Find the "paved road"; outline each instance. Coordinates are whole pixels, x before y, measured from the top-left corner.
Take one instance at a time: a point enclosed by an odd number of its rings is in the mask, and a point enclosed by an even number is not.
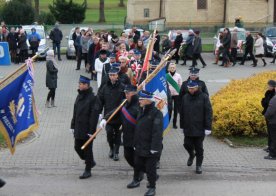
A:
[[[105,132],[101,132],[94,143],[94,152],[97,165],[93,170],[93,178],[82,181],[77,178],[83,170],[85,164],[77,157],[73,147],[73,137],[69,130],[74,101],[77,94],[77,86],[79,74],[87,75],[83,68],[79,71],[75,71],[76,61],[63,60],[58,66],[59,74],[58,86],[56,97],[57,108],[44,108],[47,92],[45,85],[45,62],[37,62],[35,72],[35,96],[40,115],[39,117],[40,127],[37,132],[37,137],[27,143],[18,145],[14,157],[5,149],[0,150],[0,175],[7,180],[8,184],[0,191],[1,196],[19,195],[28,196],[53,195],[142,195],[146,189],[145,180],[139,189],[128,190],[124,187],[131,179],[132,172],[122,155],[122,149],[120,155],[120,161],[114,162],[107,157],[108,149]],[[186,167],[188,155],[183,147],[183,136],[182,131],[172,129],[164,139],[164,149],[161,160],[160,179],[157,185],[157,195],[230,195],[265,195],[275,195],[276,189],[274,183],[276,179],[276,161],[270,161],[262,159],[266,154],[259,148],[231,148],[222,142],[212,137],[207,137],[204,143],[205,147],[205,157],[203,165],[203,175],[194,174],[194,167]],[[201,69],[200,76],[206,83],[211,94],[215,93],[232,79],[244,78],[263,71],[276,70],[276,65],[260,66],[254,68],[250,66],[251,62],[247,62],[247,65],[224,68],[212,65],[213,58],[212,54],[203,54],[208,64],[207,68]],[[6,67],[0,67],[0,75],[6,75],[18,66],[14,65]],[[178,66],[178,70],[185,79],[188,75],[188,66]],[[91,85],[96,89],[96,82]]]

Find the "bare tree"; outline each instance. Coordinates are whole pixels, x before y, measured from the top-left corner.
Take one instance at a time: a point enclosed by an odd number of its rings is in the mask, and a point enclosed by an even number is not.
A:
[[[120,7],[125,7],[124,0],[120,0],[120,3],[117,5]]]
[[[38,19],[39,13],[39,0],[34,0],[35,8],[35,15],[36,19]]]
[[[105,18],[104,7],[104,0],[100,0],[99,15],[99,22],[106,22]]]

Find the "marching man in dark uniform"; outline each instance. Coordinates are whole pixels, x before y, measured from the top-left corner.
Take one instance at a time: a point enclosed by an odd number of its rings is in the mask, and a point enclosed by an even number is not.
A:
[[[193,67],[188,70],[190,70],[190,74],[188,79],[182,83],[179,95],[180,103],[181,101],[183,96],[188,93],[188,89],[187,85],[189,81],[193,81],[197,82],[197,83],[199,87],[202,92],[209,96],[208,90],[206,85],[205,82],[199,79],[199,71],[200,69]]]
[[[124,86],[119,79],[118,72],[121,70],[116,66],[112,66],[110,70],[109,71],[109,78],[107,82],[102,86],[101,87],[98,92],[96,108],[99,115],[102,111],[104,108],[104,116],[108,115],[114,111],[121,103],[125,97],[124,92]],[[107,125],[106,121],[106,117],[100,122],[100,126],[102,129],[106,129],[107,135],[107,140],[109,144],[110,148],[109,157],[113,159],[114,161],[118,161],[119,159],[119,149],[121,141],[121,130],[119,130],[119,129],[121,125],[120,116],[116,115]]]
[[[184,134],[184,147],[189,154],[189,158],[187,164],[190,167],[193,163],[194,158],[196,155],[196,173],[201,175],[202,171],[203,153],[204,152],[203,145],[203,141],[206,135],[211,134],[212,122],[212,109],[210,101],[208,95],[200,91],[198,83],[195,81],[189,81],[188,85],[187,83],[189,93],[185,94],[182,100],[180,112],[180,126],[183,130]]]
[[[73,117],[71,123],[71,129],[73,129],[75,140],[75,149],[81,159],[85,161],[85,169],[84,173],[80,177],[80,179],[85,179],[91,177],[91,170],[96,164],[94,160],[92,148],[93,143],[90,143],[84,150],[80,149],[89,138],[89,135],[91,135],[95,132],[97,124],[97,118],[95,114],[94,106],[96,101],[96,97],[93,92],[90,86],[90,79],[84,76],[80,76],[79,83],[78,95],[75,102],[74,107]]]
[[[152,93],[145,91],[141,91],[138,93],[140,106],[141,107],[138,115],[134,138],[135,158],[135,167],[138,171],[142,171],[146,172],[149,183],[148,190],[145,194],[145,196],[151,196],[155,195],[156,184],[157,176],[157,170],[156,165],[162,150],[162,144],[163,122],[163,117],[162,112],[158,110],[155,106],[154,98]]]

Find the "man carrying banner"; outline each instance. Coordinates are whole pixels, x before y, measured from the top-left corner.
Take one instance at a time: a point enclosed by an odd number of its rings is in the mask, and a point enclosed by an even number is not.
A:
[[[159,157],[162,150],[162,145],[163,123],[163,116],[162,112],[155,107],[154,97],[153,94],[147,91],[140,91],[138,94],[139,98],[140,110],[138,115],[134,138],[135,158],[135,167],[138,171],[142,171],[146,172],[149,183],[148,191],[145,194],[145,196],[151,196],[155,195],[157,175],[156,165]]]
[[[84,143],[89,139],[89,135],[91,135],[95,132],[97,124],[97,117],[95,114],[94,106],[96,101],[96,97],[93,92],[90,86],[90,79],[84,76],[80,76],[79,83],[78,95],[75,102],[74,107],[73,117],[71,123],[71,128],[74,132],[75,142],[75,149],[81,159],[85,161],[85,169],[83,174],[78,178],[85,179],[91,177],[91,170],[96,164],[94,160],[92,149],[93,145],[92,141],[83,151],[81,148]]]
[[[110,70],[109,71],[109,78],[107,82],[99,89],[97,97],[97,101],[96,106],[97,114],[100,114],[104,108],[104,116],[110,113],[116,109],[122,102],[125,97],[124,92],[124,87],[119,78],[118,73],[121,70],[116,66],[112,66]],[[101,121],[100,126],[102,129],[106,129],[107,134],[107,138],[110,148],[109,155],[107,155],[115,161],[119,161],[119,149],[121,142],[121,132],[119,129],[121,125],[121,121],[120,120],[119,115],[116,115],[110,122],[106,124],[106,120],[104,119]]]
[[[203,145],[203,141],[206,135],[211,134],[212,122],[212,107],[208,95],[207,95],[199,90],[199,84],[195,81],[189,81],[187,85],[189,91],[182,99],[181,107],[180,112],[180,126],[183,130],[184,136],[184,147],[189,154],[189,158],[186,165],[191,166],[193,163],[194,158],[196,155],[196,173],[201,175],[202,171],[203,153],[204,152]]]

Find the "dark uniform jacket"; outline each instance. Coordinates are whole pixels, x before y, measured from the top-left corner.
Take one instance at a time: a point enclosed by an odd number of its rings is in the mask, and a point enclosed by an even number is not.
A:
[[[182,102],[180,110],[180,128],[182,128],[185,136],[204,136],[205,134],[205,130],[211,130],[212,128],[212,109],[210,101],[208,96],[204,93],[199,90],[193,95],[189,93],[185,94],[183,98],[182,97]]]
[[[123,138],[124,146],[127,147],[133,147],[134,135],[135,128],[136,124],[134,124],[128,120],[125,116],[123,112],[121,112],[122,129],[123,133]],[[138,97],[137,95],[133,95],[131,99],[131,102],[127,102],[124,106],[128,113],[132,117],[136,120],[138,115],[139,109],[140,108],[139,105]]]
[[[265,115],[265,117],[268,122],[268,124],[271,124],[276,125],[276,96],[272,96],[274,97],[270,100],[269,105],[264,115]]]
[[[96,107],[95,105],[98,114],[100,114],[104,108],[104,116],[115,110],[121,103],[125,97],[124,91],[124,87],[120,81],[121,80],[116,81],[115,85],[114,83],[113,85],[109,79],[108,80],[103,86],[100,87],[100,88],[97,95],[97,100]],[[111,125],[119,125],[121,124],[120,119],[120,115],[114,115],[116,116],[108,123]]]
[[[86,140],[90,137],[86,134],[93,134],[96,130],[97,122],[98,118],[95,114],[94,105],[96,101],[96,97],[93,92],[91,86],[89,89],[82,91],[78,90],[79,95],[77,97],[75,102],[74,107],[73,117],[71,123],[71,129],[74,129],[74,135],[75,139]]]
[[[57,77],[58,70],[54,65],[53,61],[49,60],[46,63],[47,70],[46,77],[46,87],[51,88],[57,88],[57,81],[58,75]]]
[[[144,107],[146,108],[140,108],[139,114],[138,115],[137,122],[135,130],[134,142],[135,152],[139,156],[147,157],[154,156],[159,156],[162,149],[162,145],[163,123],[163,116],[161,112],[154,105],[154,103],[151,104]],[[150,150],[158,151],[158,153],[152,154],[151,154]]]
[[[275,94],[275,90],[273,89],[272,91],[268,90],[266,91],[265,96],[266,97],[262,98],[261,103],[263,108],[264,108],[262,112],[263,116],[264,115],[268,107],[269,103],[269,102],[271,99]]]
[[[182,97],[186,94],[188,93],[188,89],[187,84],[190,79],[188,77],[188,80],[187,80],[182,83],[179,95],[180,102],[181,104]],[[200,90],[204,93],[209,96],[208,90],[204,81],[199,80],[199,79],[198,77],[195,81],[198,83],[199,89]]]
[[[131,82],[127,74],[120,72],[119,71],[118,76],[119,80],[121,84],[122,85],[124,86],[128,84],[131,84]],[[102,80],[101,84],[100,89],[109,81],[109,76],[108,74],[106,75],[103,77],[102,76]]]

